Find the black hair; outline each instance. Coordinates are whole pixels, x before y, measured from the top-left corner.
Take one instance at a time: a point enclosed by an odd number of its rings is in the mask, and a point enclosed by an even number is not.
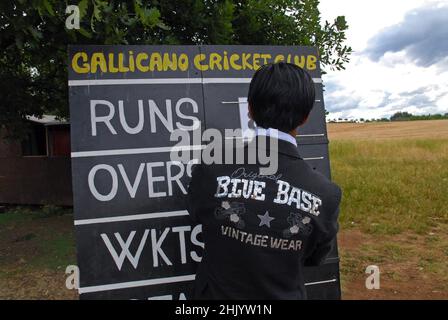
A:
[[[313,80],[309,74],[304,70],[296,65],[290,63],[281,62],[264,65],[255,72],[250,84],[248,96],[248,100],[251,110],[251,114],[253,119],[259,127],[266,128],[274,128],[284,132],[289,132],[304,123],[313,107],[315,98],[315,92]]]

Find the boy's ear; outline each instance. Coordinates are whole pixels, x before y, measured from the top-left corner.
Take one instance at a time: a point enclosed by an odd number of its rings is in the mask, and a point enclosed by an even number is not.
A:
[[[309,117],[309,115],[307,115],[303,120],[300,125],[300,126],[305,124],[307,121]]]
[[[248,114],[250,119],[253,120],[252,108],[250,104],[248,104]]]

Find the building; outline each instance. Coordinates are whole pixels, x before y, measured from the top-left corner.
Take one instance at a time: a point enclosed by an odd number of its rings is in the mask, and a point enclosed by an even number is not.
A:
[[[47,204],[58,205],[72,205],[72,195],[70,149],[70,127],[68,122],[57,120],[55,116],[45,115],[41,118],[27,117],[30,127],[30,131],[26,138],[21,141],[6,139],[7,131],[0,132],[0,204],[39,205]]]

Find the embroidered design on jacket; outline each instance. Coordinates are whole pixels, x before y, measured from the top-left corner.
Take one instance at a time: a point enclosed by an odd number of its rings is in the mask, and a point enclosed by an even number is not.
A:
[[[216,218],[220,220],[227,219],[231,222],[234,223],[237,228],[242,229],[245,227],[245,223],[241,216],[246,213],[246,209],[244,203],[236,202],[222,201],[221,206],[216,208],[214,213]]]
[[[269,213],[269,211],[266,211],[264,215],[257,215],[260,220],[259,227],[260,225],[260,227],[264,225],[268,227],[269,228],[271,227],[270,222],[273,220],[275,220],[275,218],[270,216]]]
[[[289,223],[290,227],[283,230],[283,236],[287,238],[290,238],[291,236],[298,235],[299,233],[305,236],[307,236],[311,233],[313,228],[311,224],[310,225],[311,219],[312,218],[305,216],[305,218],[302,214],[298,213],[290,212],[290,214],[287,219],[288,224]]]

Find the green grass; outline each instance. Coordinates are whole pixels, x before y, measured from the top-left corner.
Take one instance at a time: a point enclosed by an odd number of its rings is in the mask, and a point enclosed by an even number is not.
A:
[[[36,208],[24,206],[11,207],[5,212],[0,214],[0,228],[9,224],[21,223],[29,220],[38,219],[61,215],[70,213],[72,209],[58,207],[58,206],[47,205],[40,207]]]
[[[41,241],[39,245],[41,254],[31,261],[30,265],[34,267],[42,267],[50,269],[64,269],[68,265],[76,264],[75,253],[75,243],[74,239],[73,234],[59,234],[54,237]]]
[[[18,207],[9,208],[7,212],[0,214],[0,232],[4,232],[9,234],[5,244],[7,246],[12,246],[18,248],[17,257],[21,256],[20,248],[27,247],[34,248],[31,252],[27,253],[23,258],[26,262],[20,264],[20,269],[46,269],[55,270],[63,268],[70,264],[76,264],[75,253],[75,245],[73,229],[71,229],[73,216],[70,214],[71,210],[54,206],[32,207]],[[0,256],[0,267],[8,267],[15,260],[6,260]],[[7,274],[15,270],[10,269]],[[0,277],[2,276],[2,272],[0,272]],[[57,222],[59,218],[61,221]]]
[[[32,218],[32,213],[29,209],[25,208],[22,209],[18,207],[1,214],[0,215],[0,229],[2,226],[6,226],[12,223],[19,223],[28,220]]]
[[[333,180],[340,185],[343,191],[343,199],[341,207],[340,223],[343,228],[357,227],[370,234],[398,234],[404,231],[412,231],[418,234],[423,234],[440,223],[448,223],[448,139],[432,139],[413,140],[406,140],[360,141],[331,141],[330,149]]]

